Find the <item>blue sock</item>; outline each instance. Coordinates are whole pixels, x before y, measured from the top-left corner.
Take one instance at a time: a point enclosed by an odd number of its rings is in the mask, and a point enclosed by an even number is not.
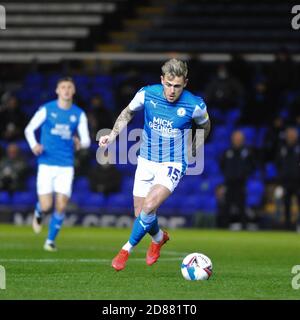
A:
[[[131,234],[129,239],[129,243],[133,246],[137,245],[141,240],[152,228],[157,222],[156,214],[154,213],[147,214],[143,211],[141,211],[140,215],[136,218],[133,225]]]
[[[41,210],[39,202],[37,202],[35,208],[34,214],[37,218],[41,217]]]
[[[48,239],[49,241],[54,242],[55,239],[62,226],[64,219],[64,214],[60,214],[55,211],[51,217],[49,224]]]

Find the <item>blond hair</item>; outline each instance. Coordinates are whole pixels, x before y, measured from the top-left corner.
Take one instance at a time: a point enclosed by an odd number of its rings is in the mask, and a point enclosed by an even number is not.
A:
[[[162,66],[162,74],[163,76],[167,75],[172,77],[173,78],[177,76],[177,77],[181,77],[182,75],[186,80],[188,72],[187,63],[183,61],[174,58],[169,60]]]

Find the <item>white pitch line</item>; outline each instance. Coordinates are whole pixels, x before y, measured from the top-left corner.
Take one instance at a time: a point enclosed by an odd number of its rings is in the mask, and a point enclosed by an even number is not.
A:
[[[112,259],[15,259],[11,259],[7,258],[9,259],[0,259],[0,263],[6,262],[25,263],[110,263]],[[181,257],[176,257],[178,258],[173,257],[175,258],[160,258],[160,261],[177,261],[181,260]],[[135,262],[145,261],[145,258],[131,258],[130,261],[137,261]]]

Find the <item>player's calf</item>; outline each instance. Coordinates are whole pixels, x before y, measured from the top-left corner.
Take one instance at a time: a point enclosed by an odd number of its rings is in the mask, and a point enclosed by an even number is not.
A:
[[[44,211],[41,210],[39,203],[38,202],[35,208],[33,216],[32,225],[33,231],[37,234],[39,234],[42,230],[42,220],[44,216],[50,213],[50,210]]]

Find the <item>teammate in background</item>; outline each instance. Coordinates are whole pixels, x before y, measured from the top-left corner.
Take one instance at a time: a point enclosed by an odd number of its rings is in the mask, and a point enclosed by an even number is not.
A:
[[[87,117],[83,110],[73,103],[73,97],[75,93],[75,85],[72,78],[67,77],[59,80],[57,84],[56,91],[58,99],[50,102],[40,107],[34,115],[25,129],[25,136],[29,144],[32,151],[38,158],[37,186],[38,200],[35,210],[32,225],[35,232],[40,234],[42,227],[42,217],[51,211],[54,202],[54,210],[49,223],[48,237],[44,245],[45,251],[57,251],[55,240],[63,223],[66,207],[72,191],[72,185],[74,173],[74,151],[83,148],[88,148],[90,145],[90,139],[88,129]],[[41,127],[41,131],[40,142],[37,142],[34,131]]]
[[[157,261],[160,255],[160,249],[169,239],[168,233],[159,228],[156,212],[159,207],[172,193],[185,173],[187,165],[187,144],[188,132],[194,120],[198,128],[204,129],[204,137],[206,138],[210,130],[210,122],[205,103],[202,99],[185,90],[188,81],[187,76],[187,64],[181,60],[171,59],[162,66],[161,84],[147,86],[139,90],[133,99],[118,117],[110,134],[99,138],[99,147],[106,147],[115,140],[121,131],[129,122],[137,111],[144,109],[145,118],[142,142],[135,177],[133,192],[134,201],[135,219],[129,240],[122,248],[112,262],[112,267],[117,271],[124,269],[130,253],[147,233],[151,234],[152,240],[146,255],[146,264],[151,265]]]

